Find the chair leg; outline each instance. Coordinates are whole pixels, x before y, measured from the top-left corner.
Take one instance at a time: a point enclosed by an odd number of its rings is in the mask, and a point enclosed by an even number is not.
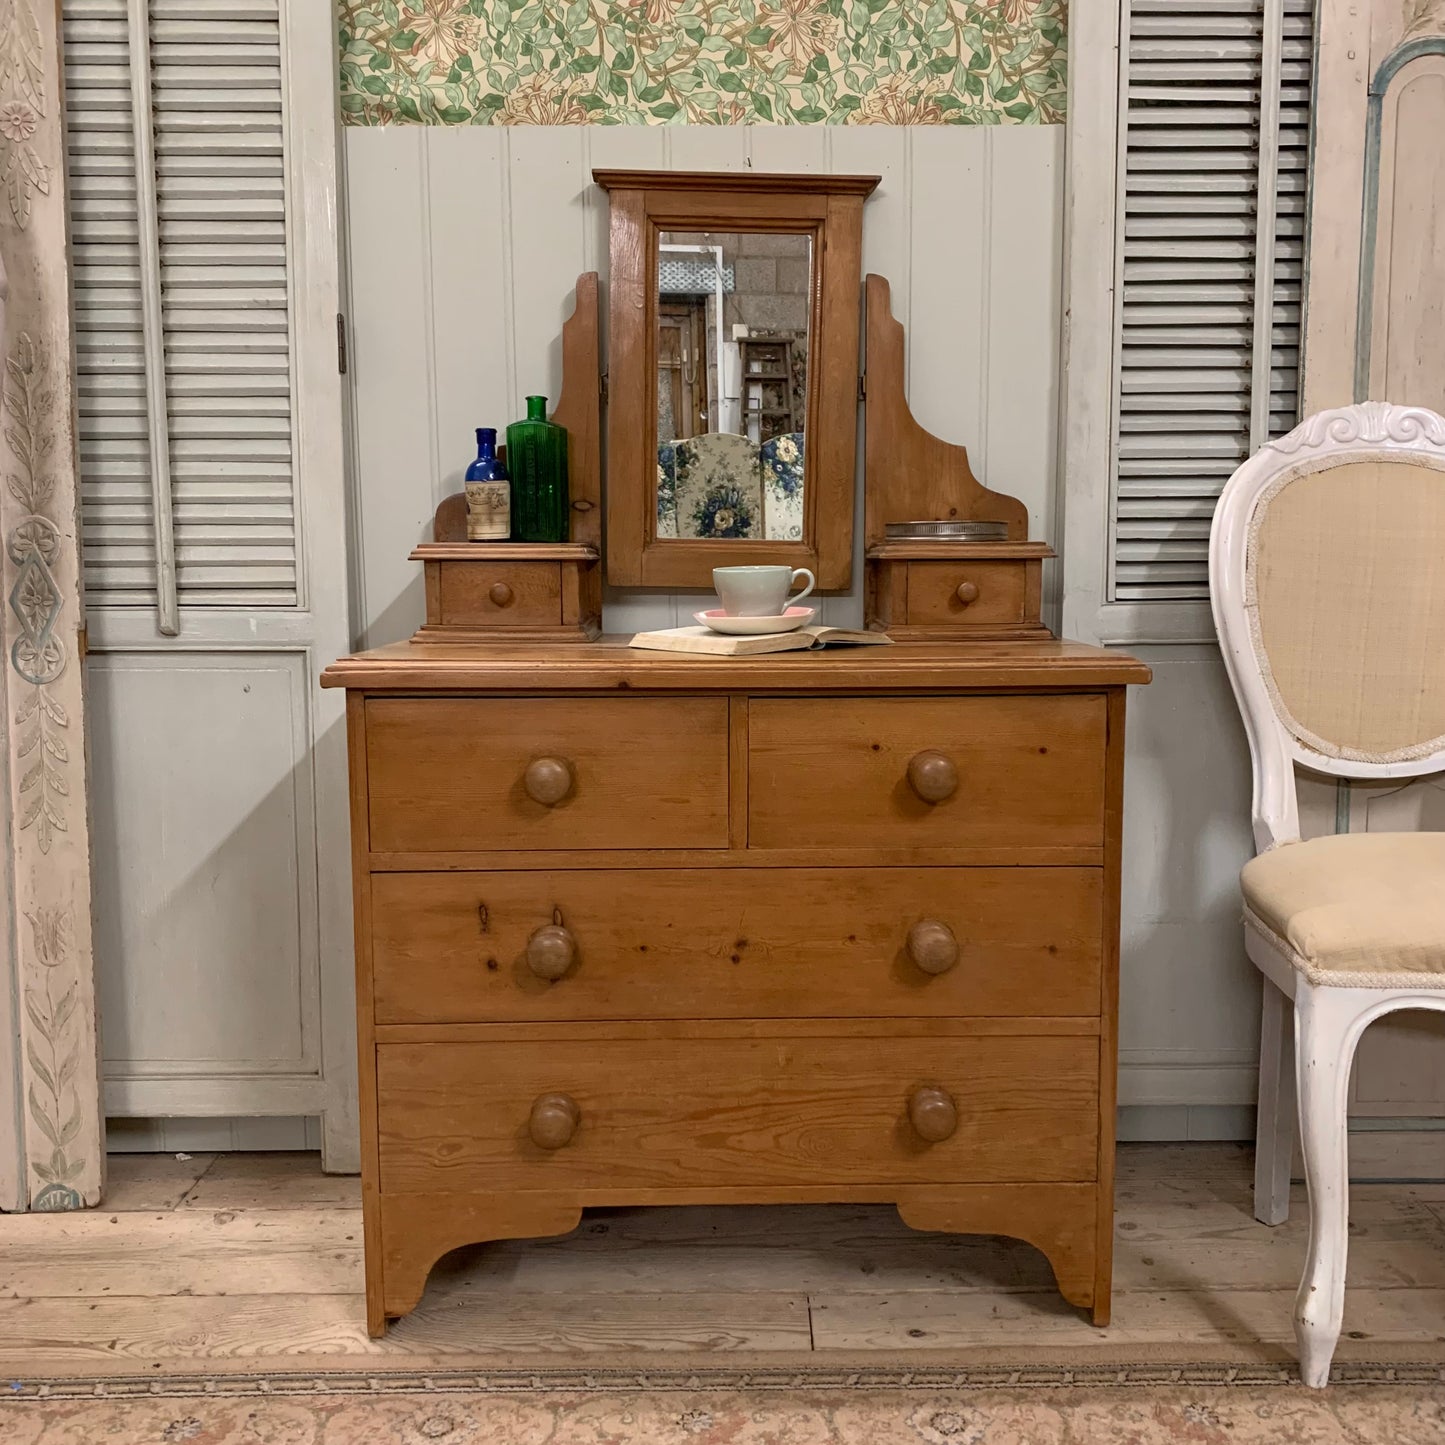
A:
[[[1295,1330],[1304,1384],[1321,1389],[1328,1383],[1330,1364],[1342,1327],[1348,1227],[1347,1100],[1352,1055],[1363,1001],[1347,989],[1315,988],[1301,982],[1295,1000],[1296,1073],[1304,1167],[1309,1203],[1309,1242],[1306,1265],[1295,1305]]]
[[[1289,1189],[1294,1141],[1297,1136],[1293,1058],[1293,1011],[1288,997],[1267,977],[1262,977],[1262,1013],[1254,1185],[1254,1212],[1257,1220],[1272,1227],[1287,1221],[1289,1209]]]

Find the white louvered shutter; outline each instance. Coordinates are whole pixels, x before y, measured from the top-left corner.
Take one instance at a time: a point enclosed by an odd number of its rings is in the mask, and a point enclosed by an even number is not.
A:
[[[76,315],[84,579],[89,607],[167,606],[239,606],[295,606],[297,584],[280,25],[276,0],[63,0],[69,192]],[[140,35],[132,28],[131,11],[147,16]],[[147,99],[146,114],[135,116],[134,96]]]
[[[1209,527],[1218,494],[1232,471],[1259,445],[1295,425],[1312,58],[1312,0],[1126,0],[1128,35],[1122,63],[1121,228],[1110,599],[1119,602],[1206,599]],[[1263,234],[1274,236],[1271,315],[1256,317],[1271,288],[1255,266],[1263,198]],[[1266,65],[1266,26],[1283,5],[1279,66]],[[1273,177],[1261,175],[1261,149],[1268,155],[1276,83],[1279,125]]]

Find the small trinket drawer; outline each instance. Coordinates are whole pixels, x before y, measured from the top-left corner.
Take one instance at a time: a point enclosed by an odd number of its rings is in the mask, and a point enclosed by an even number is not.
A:
[[[919,1229],[1019,1235],[1049,1255],[1064,1295],[1104,1323],[1109,1309],[1119,865],[1124,687],[1149,675],[1134,659],[1065,643],[917,644],[839,654],[726,659],[640,653],[604,642],[587,648],[401,645],[335,663],[323,682],[348,688],[369,1329],[413,1309],[440,1254],[465,1243],[567,1232],[589,1205],[888,1201]]]

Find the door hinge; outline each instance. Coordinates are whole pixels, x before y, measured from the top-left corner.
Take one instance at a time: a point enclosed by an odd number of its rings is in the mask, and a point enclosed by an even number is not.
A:
[[[337,329],[338,370],[341,375],[346,375],[348,371],[348,351],[346,321],[343,313],[337,313],[336,321]]]
[[[866,371],[858,376],[858,393],[857,391],[858,400],[862,401],[866,399]]]
[[[604,404],[608,401],[609,390],[608,373],[604,371],[599,375],[599,393],[601,400]]]

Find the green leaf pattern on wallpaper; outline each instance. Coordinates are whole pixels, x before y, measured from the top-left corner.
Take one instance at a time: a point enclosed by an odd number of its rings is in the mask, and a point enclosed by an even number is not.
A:
[[[507,124],[958,124],[1059,123],[1064,116],[1066,0],[340,0],[341,106],[349,124]]]

